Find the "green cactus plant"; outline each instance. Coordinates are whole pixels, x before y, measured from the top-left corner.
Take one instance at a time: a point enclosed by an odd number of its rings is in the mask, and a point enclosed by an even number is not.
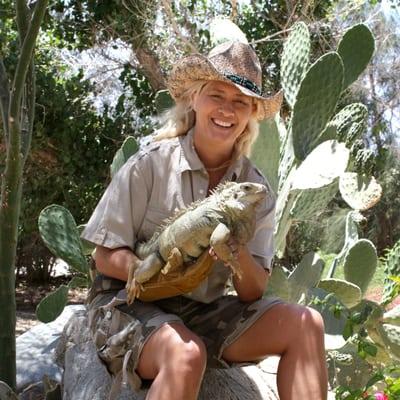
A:
[[[253,152],[252,160],[260,169],[267,178],[274,192],[277,193],[278,189],[278,175],[279,167],[280,137],[279,135],[277,117],[276,118],[265,120],[260,123],[260,130],[257,142],[257,146],[263,149],[263,151]]]
[[[323,279],[318,283],[318,287],[324,290],[329,293],[334,293],[336,297],[342,304],[348,308],[351,308],[355,306],[360,303],[362,296],[361,289],[356,285],[350,282],[344,280],[336,279]]]
[[[304,256],[298,266],[297,266],[290,273],[286,270],[280,267],[275,268],[270,279],[266,293],[266,295],[276,295],[291,303],[296,303],[307,297],[310,289],[316,286],[320,279],[323,271],[324,263],[320,257],[316,253],[310,252]]]
[[[304,77],[309,63],[310,41],[310,37],[308,29],[304,22],[298,22],[291,28],[291,32],[285,42],[281,58],[281,82],[285,98],[288,104],[293,108],[296,99],[300,84]]]
[[[362,293],[365,294],[369,284],[376,270],[378,260],[375,246],[368,239],[360,239],[349,249],[345,257],[344,264],[344,272],[346,280],[355,284],[360,287]]]
[[[364,70],[368,64],[374,52],[374,39],[372,33],[365,24],[359,24],[350,28],[344,35],[338,46],[338,52],[343,60],[344,68],[344,72],[343,90],[347,88],[350,84],[354,82]]]
[[[39,231],[43,240],[52,253],[63,260],[73,268],[78,271],[85,274],[88,272],[88,265],[83,252],[78,229],[74,219],[70,212],[62,206],[55,205],[51,205],[42,210],[39,217],[38,222]]]
[[[356,210],[364,211],[372,207],[380,200],[382,193],[382,188],[376,181],[374,177],[362,175],[352,172],[347,172],[340,176],[339,185],[339,189],[342,197],[350,207]]]
[[[113,177],[116,173],[127,160],[130,157],[137,152],[139,146],[135,138],[129,135],[124,141],[122,145],[118,150],[114,156],[110,169],[111,176]]]
[[[294,154],[298,160],[304,160],[318,143],[319,136],[323,131],[334,111],[340,96],[343,79],[343,64],[339,54],[332,52],[324,55],[311,66],[301,83],[293,109],[292,124]]]
[[[69,289],[80,285],[87,285],[90,278],[89,271],[89,267],[84,254],[78,228],[73,217],[69,211],[63,207],[58,205],[51,205],[42,210],[38,220],[39,231],[43,240],[48,248],[59,258],[63,260],[72,268],[83,276],[75,276],[71,281],[68,286],[62,285],[53,292],[43,298],[37,307],[36,312],[37,318],[43,322],[50,322],[59,316],[67,303]]]

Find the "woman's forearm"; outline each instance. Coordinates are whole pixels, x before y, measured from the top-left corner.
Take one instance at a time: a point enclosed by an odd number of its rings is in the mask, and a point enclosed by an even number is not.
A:
[[[114,249],[110,249],[102,246],[97,246],[95,256],[96,267],[99,272],[110,277],[121,280],[127,281],[128,277],[129,266],[138,260],[138,258],[132,251],[132,250],[126,247]]]
[[[259,264],[254,259],[245,245],[239,249],[238,256],[238,260],[241,267],[242,275],[241,279],[234,275],[233,282],[234,286],[239,298],[243,301],[253,301],[261,298],[265,290],[269,277],[268,272]]]

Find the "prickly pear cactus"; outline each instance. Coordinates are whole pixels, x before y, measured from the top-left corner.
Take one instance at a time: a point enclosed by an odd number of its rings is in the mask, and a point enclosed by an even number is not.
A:
[[[344,35],[338,46],[338,51],[343,61],[345,74],[344,75],[343,90],[347,88],[350,84],[354,82],[364,70],[368,64],[374,52],[374,39],[372,33],[365,24],[359,24],[350,28]]]
[[[267,288],[266,295],[276,295],[291,303],[296,303],[305,299],[310,289],[316,286],[320,279],[323,271],[324,263],[320,257],[316,253],[310,252],[305,255],[297,267],[290,273],[282,268],[279,267],[274,269]]]
[[[41,236],[46,245],[55,255],[63,260],[73,268],[78,271],[86,274],[88,271],[88,266],[82,247],[77,226],[73,217],[67,209],[58,205],[50,205],[42,210],[39,216],[38,225]]]
[[[114,156],[113,161],[110,167],[111,176],[114,176],[117,172],[127,160],[130,157],[137,152],[139,146],[135,138],[129,135],[124,141],[122,145],[118,150]]]
[[[350,282],[344,280],[336,279],[322,279],[317,286],[322,289],[323,289],[329,293],[335,294],[336,298],[341,301],[342,304],[348,308],[356,306],[361,300],[362,296],[361,289],[356,285]]]
[[[343,79],[343,64],[339,54],[332,52],[324,55],[311,66],[301,83],[293,108],[292,125],[294,154],[298,160],[304,160],[318,143],[318,139],[333,114],[340,96]]]
[[[380,200],[382,193],[382,188],[376,181],[374,177],[359,174],[351,172],[346,172],[340,176],[339,185],[339,189],[342,197],[350,207],[356,210],[364,211],[374,206]]]
[[[345,257],[344,264],[344,272],[346,280],[353,283],[358,286],[363,294],[365,293],[372,278],[376,270],[378,260],[375,246],[368,239],[360,239],[349,249]]]
[[[309,62],[310,42],[310,37],[308,29],[304,22],[298,22],[291,28],[291,32],[285,42],[281,59],[281,82],[285,98],[290,107],[294,106],[299,88],[307,70]]]

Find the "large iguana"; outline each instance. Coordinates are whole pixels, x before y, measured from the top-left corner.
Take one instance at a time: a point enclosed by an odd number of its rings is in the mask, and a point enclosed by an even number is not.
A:
[[[265,185],[247,182],[243,183],[228,182],[218,186],[209,197],[193,203],[187,208],[181,210],[171,218],[167,219],[163,224],[146,243],[139,243],[135,249],[136,255],[142,260],[130,266],[127,288],[129,302],[133,301],[143,289],[142,284],[148,281],[160,271],[164,274],[168,274],[188,264],[195,262],[211,246],[219,259],[230,266],[236,275],[241,276],[240,267],[227,242],[233,237],[239,244],[245,244],[251,239],[254,233],[256,220],[256,206],[267,196],[267,189]]]

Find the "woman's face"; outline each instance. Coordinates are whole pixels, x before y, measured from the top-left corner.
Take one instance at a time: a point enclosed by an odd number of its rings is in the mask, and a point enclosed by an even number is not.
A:
[[[203,88],[193,99],[193,108],[196,114],[195,130],[198,140],[205,140],[211,145],[232,149],[236,140],[245,129],[255,108],[252,98],[243,94],[237,87],[228,83],[217,81],[209,81]]]

